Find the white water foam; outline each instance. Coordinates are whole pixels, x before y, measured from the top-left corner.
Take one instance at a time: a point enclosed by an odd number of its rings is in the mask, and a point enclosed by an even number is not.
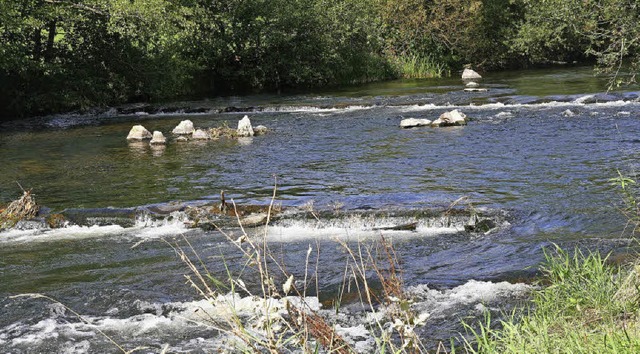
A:
[[[86,351],[97,350],[86,345],[102,341],[102,350],[111,344],[103,338],[101,332],[125,342],[120,344],[127,348],[141,344],[167,348],[172,352],[183,352],[191,350],[230,350],[241,343],[229,335],[216,335],[215,328],[224,328],[237,319],[241,321],[243,328],[259,338],[266,336],[265,326],[268,321],[273,330],[287,331],[282,318],[287,314],[287,302],[296,307],[314,311],[326,319],[327,323],[335,325],[336,330],[357,352],[364,353],[375,349],[375,338],[371,331],[379,326],[386,328],[402,325],[395,322],[385,306],[373,311],[370,307],[357,304],[345,305],[336,313],[335,309],[323,309],[316,297],[307,297],[303,305],[299,297],[286,297],[282,299],[266,299],[229,293],[209,299],[186,302],[152,303],[141,301],[133,303],[140,313],[122,318],[108,316],[82,316],[83,321],[71,314],[58,311],[48,311],[50,316],[32,324],[17,322],[0,329],[0,344],[9,351],[21,348],[37,347],[52,342],[58,343],[60,352],[77,350]],[[419,323],[416,327],[438,326],[439,321],[456,321],[463,315],[481,315],[482,311],[492,308],[497,308],[514,299],[525,299],[533,288],[528,285],[503,282],[495,283],[471,280],[453,289],[438,291],[423,285],[409,287],[406,292],[413,301],[410,306]],[[168,341],[173,343],[170,347]]]
[[[463,105],[455,105],[451,104],[443,105],[426,104],[422,105],[398,106],[390,106],[398,109],[402,112],[414,112],[440,110],[444,109],[477,110],[489,110],[509,108],[553,108],[576,107],[587,107],[596,109],[606,107],[617,107],[640,106],[640,102],[619,100],[615,101],[592,103],[584,103],[589,97],[583,97],[576,100],[567,102],[555,101],[540,103],[522,103],[506,104],[501,102],[478,105],[473,104]]]
[[[46,228],[22,230],[16,229],[11,229],[6,231],[0,232],[0,243],[16,243],[39,242],[46,242],[64,240],[74,240],[92,238],[109,237],[117,235],[123,235],[132,236],[143,239],[153,239],[182,234],[188,232],[189,230],[184,223],[186,216],[182,213],[177,212],[169,217],[156,220],[150,217],[139,217],[133,227],[125,228],[119,225],[93,226],[83,226],[73,225],[61,228],[52,229]]]
[[[134,228],[135,232],[132,233],[137,237],[147,239],[159,238],[172,235],[177,235],[182,234],[188,231],[188,228],[184,225],[187,218],[186,214],[182,212],[173,212],[167,217],[157,219],[148,215],[144,215],[137,218]]]
[[[271,107],[267,107],[260,111],[254,112],[250,112],[255,114],[262,113],[306,113],[343,113],[355,111],[366,110],[372,109],[378,107],[374,105],[350,105],[352,106],[338,107],[327,107],[303,106],[289,106]]]
[[[413,237],[421,238],[446,234],[453,234],[464,231],[464,227],[447,227],[436,225],[430,225],[426,222],[422,221],[417,222],[415,230],[400,230],[392,228],[411,223],[411,220],[382,220],[371,218],[354,217],[343,220],[336,220],[332,223],[324,221],[315,223],[309,220],[290,220],[285,224],[278,224],[267,227],[267,241],[278,242],[290,242],[321,239],[321,240],[334,239],[349,241],[354,241],[379,238],[381,234],[387,237],[409,238]],[[262,233],[264,229],[258,229],[257,233]]]
[[[118,225],[98,226],[80,226],[75,225],[56,229],[35,229],[23,230],[13,229],[6,231],[0,233],[0,243],[7,243],[46,242],[54,240],[81,239],[108,236],[123,233],[124,228]]]

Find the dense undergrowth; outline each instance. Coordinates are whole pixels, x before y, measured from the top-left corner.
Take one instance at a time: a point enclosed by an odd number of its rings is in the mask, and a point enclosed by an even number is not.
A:
[[[5,119],[136,101],[152,101],[265,91],[278,92],[285,89],[352,84],[396,78],[429,78],[457,72],[465,63],[484,70],[563,62],[597,60],[602,67],[620,74],[618,63],[624,58],[638,56],[638,3],[630,0],[597,1],[469,0],[315,0],[295,1],[235,0],[231,1],[107,0],[71,1],[0,1],[0,118]]]

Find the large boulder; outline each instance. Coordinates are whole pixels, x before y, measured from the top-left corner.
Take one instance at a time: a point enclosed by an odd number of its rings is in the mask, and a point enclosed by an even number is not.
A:
[[[127,137],[127,140],[136,140],[151,139],[152,135],[146,128],[141,125],[136,125],[131,128],[131,129]]]
[[[153,136],[150,142],[150,144],[164,145],[166,143],[166,139],[161,131],[154,131],[153,134]]]
[[[467,124],[467,118],[465,114],[457,110],[447,112],[443,113],[439,118],[432,122],[432,126],[444,127],[447,126],[458,126]]]
[[[180,122],[178,126],[175,127],[172,131],[173,134],[181,135],[185,135],[192,134],[195,130],[194,126],[192,121],[189,120],[185,120]]]
[[[473,80],[480,79],[483,77],[472,69],[465,68],[463,71],[462,75],[462,79],[465,80]]]
[[[239,138],[240,137],[251,137],[255,135],[254,131],[251,124],[249,117],[246,115],[239,121],[237,130]]]
[[[400,123],[400,127],[405,128],[411,128],[416,127],[427,126],[431,125],[432,121],[427,119],[407,118],[408,119],[403,119]]]
[[[195,140],[207,140],[211,139],[211,138],[210,134],[206,131],[201,129],[198,129],[194,131],[192,137]]]

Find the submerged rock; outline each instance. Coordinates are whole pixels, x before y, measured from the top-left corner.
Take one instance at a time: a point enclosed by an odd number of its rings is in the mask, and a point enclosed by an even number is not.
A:
[[[444,127],[449,126],[459,126],[467,124],[467,118],[465,114],[457,110],[453,110],[453,111],[442,113],[438,119],[432,122],[432,126]]]
[[[211,138],[210,134],[206,131],[201,129],[198,129],[194,131],[192,137],[195,140],[207,140],[211,139]]]
[[[241,137],[250,137],[255,135],[255,133],[252,127],[249,117],[246,114],[238,123],[238,129],[237,127],[238,136]]]
[[[158,131],[154,131],[153,134],[152,141],[151,139],[150,144],[155,144],[162,145],[166,143],[166,139],[162,133],[163,132]]]
[[[467,68],[465,68],[462,74],[462,79],[465,80],[469,80],[480,79],[483,77],[475,71],[471,69]]]
[[[194,133],[195,129],[192,121],[188,120],[184,120],[179,123],[172,131],[173,134],[182,135],[186,135]]]
[[[465,231],[469,232],[480,233],[486,233],[492,230],[498,226],[495,220],[485,218],[475,220],[464,226]]]
[[[181,136],[175,139],[177,140],[174,141],[179,142],[187,142],[188,140],[188,138],[184,136]]]
[[[476,82],[472,81],[469,82],[465,84],[467,85],[464,85],[468,88],[476,88],[480,86],[481,85]]]
[[[573,117],[577,114],[575,113],[569,109],[568,109],[564,111],[563,110],[562,115],[565,117]]]
[[[134,227],[136,220],[136,214],[135,209],[125,208],[103,208],[81,209],[75,209],[66,209],[59,214],[69,223],[82,226],[101,226],[118,225],[124,227]]]
[[[185,225],[192,228],[200,228],[206,230],[214,230],[219,228],[236,227],[240,224],[246,228],[264,226],[269,218],[273,221],[282,210],[279,208],[274,208],[270,209],[269,206],[255,205],[231,205],[227,203],[223,199],[220,204],[213,205],[195,206],[187,207],[185,211],[188,219]]]
[[[152,135],[144,126],[140,125],[137,125],[133,126],[128,135],[126,139],[129,140],[136,140],[151,139]]]
[[[489,90],[486,88],[481,88],[476,87],[472,88],[464,88],[464,91],[467,92],[486,92]]]
[[[50,228],[60,228],[65,226],[69,223],[68,222],[62,214],[54,213],[45,217],[45,220],[47,224]]]
[[[427,119],[407,118],[408,119],[403,119],[400,123],[400,127],[405,128],[411,128],[416,127],[427,126],[431,125],[432,121]]]

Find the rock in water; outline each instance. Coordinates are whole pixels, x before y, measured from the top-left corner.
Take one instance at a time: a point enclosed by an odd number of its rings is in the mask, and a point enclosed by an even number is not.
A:
[[[237,130],[239,138],[240,137],[251,137],[255,135],[254,131],[251,124],[249,117],[246,115],[239,121]]]
[[[127,140],[139,140],[148,139],[152,138],[152,134],[144,127],[141,125],[136,125],[134,126],[133,126],[129,133],[127,137]]]
[[[207,140],[211,139],[211,137],[207,131],[200,129],[198,129],[193,132],[192,138],[195,140]]]
[[[465,68],[462,74],[462,79],[465,80],[471,80],[480,79],[483,77],[472,69]]]
[[[163,132],[158,131],[154,131],[153,134],[152,141],[151,139],[150,144],[155,144],[162,145],[166,143],[166,139],[162,133]]]
[[[267,133],[268,132],[268,128],[267,127],[263,125],[260,125],[254,128],[254,133],[256,136],[261,135],[263,135]]]
[[[569,109],[568,109],[564,111],[563,110],[562,115],[565,117],[574,117],[576,114],[572,111]]]
[[[467,119],[465,114],[457,110],[452,111],[443,113],[438,119],[432,122],[432,126],[444,127],[447,126],[455,126],[466,125]]]
[[[415,127],[428,126],[432,123],[431,121],[427,119],[407,118],[408,119],[403,119],[400,123],[400,127],[405,128],[411,128]]]
[[[479,84],[473,81],[471,81],[465,84],[467,85],[464,85],[468,88],[476,88],[480,86]]]
[[[464,91],[467,92],[486,92],[489,90],[486,88],[473,88],[467,87],[469,88],[464,88]]]
[[[194,128],[193,122],[189,120],[185,120],[180,122],[178,126],[175,127],[172,131],[173,134],[182,135],[186,135],[194,133],[195,129]]]

